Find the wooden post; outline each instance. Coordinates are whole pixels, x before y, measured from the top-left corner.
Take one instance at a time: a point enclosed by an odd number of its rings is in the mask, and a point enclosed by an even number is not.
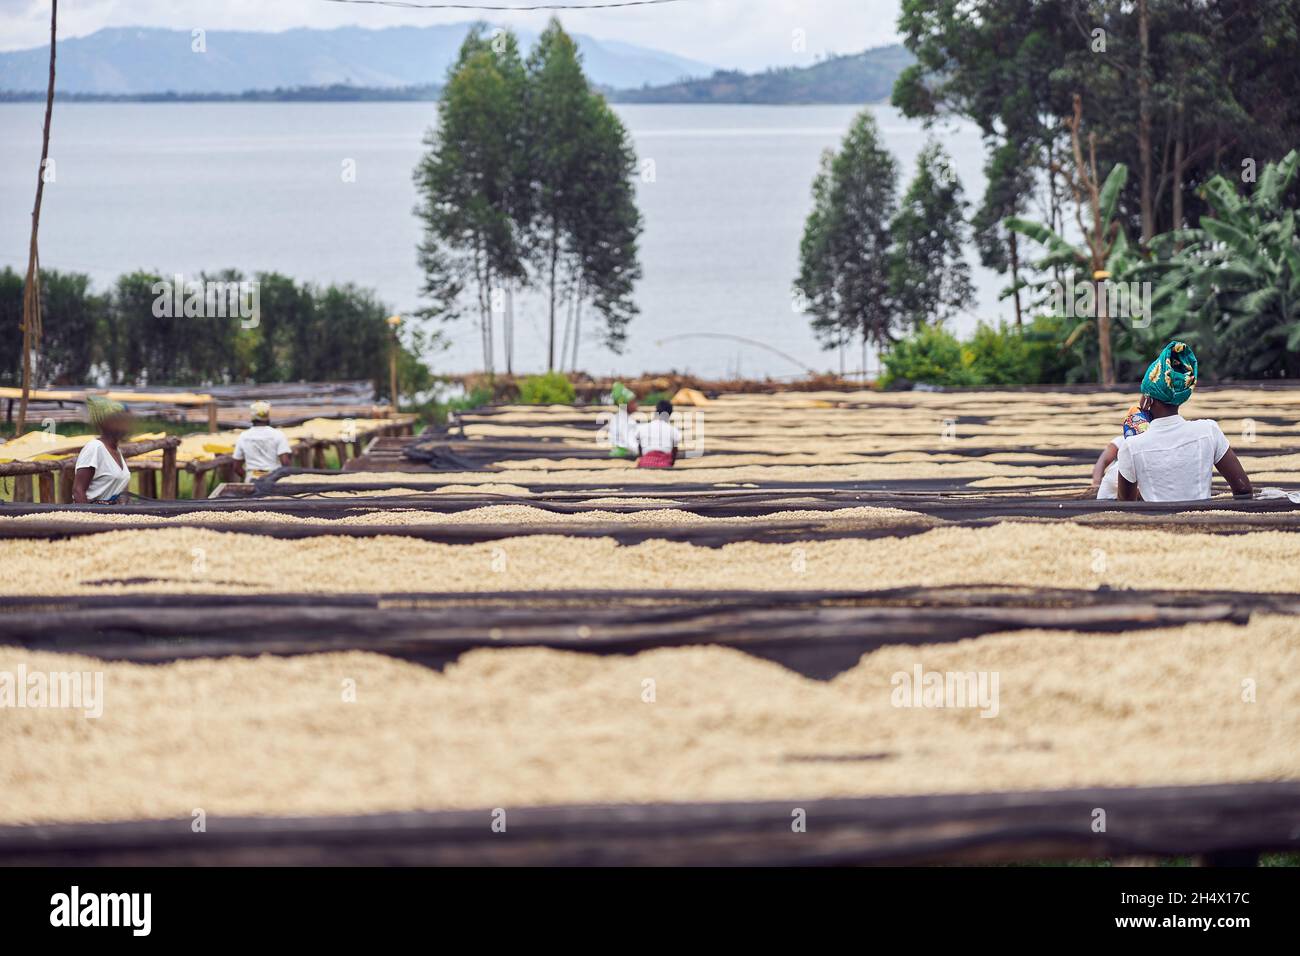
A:
[[[162,478],[161,496],[165,499],[173,500],[179,497],[179,485],[177,467],[177,449],[174,445],[163,450]]]
[[[41,504],[50,504],[55,503],[55,485],[53,473],[49,471],[43,471],[38,474],[39,493]]]
[[[32,475],[28,474],[14,475],[13,496],[13,502],[31,502],[33,495]]]
[[[347,459],[347,444],[341,440],[337,440],[332,443],[338,458],[338,466],[341,471]]]
[[[158,493],[155,472],[152,468],[145,467],[137,470],[139,493],[141,497],[157,499]]]
[[[208,433],[215,433],[219,430],[218,419],[218,405],[216,399],[212,399],[207,405],[208,429]]]
[[[73,489],[75,477],[75,459],[69,459],[67,463],[63,465],[61,472],[60,489],[59,496],[62,503],[71,503],[73,499]]]
[[[43,129],[41,160],[39,165],[34,207],[32,213],[27,272],[25,278],[21,325],[22,388],[15,436],[21,436],[25,431],[28,406],[32,384],[32,353],[39,345],[42,329],[40,291],[40,272],[38,248],[38,233],[49,148],[53,101],[54,99],[57,27],[57,0],[52,0],[51,11],[49,73]],[[31,484],[29,475],[26,484],[29,501]],[[18,487],[16,483],[14,496],[17,502]]]
[[[194,499],[206,499],[209,494],[209,480],[213,469],[204,468],[194,470],[193,495]]]
[[[319,470],[325,469],[324,442],[314,442],[312,448],[312,467]]]

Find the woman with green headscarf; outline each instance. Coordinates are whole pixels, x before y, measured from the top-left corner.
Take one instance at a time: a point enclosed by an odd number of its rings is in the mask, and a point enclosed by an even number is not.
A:
[[[1198,363],[1190,344],[1172,340],[1149,366],[1141,380],[1142,408],[1151,418],[1147,430],[1124,441],[1117,452],[1117,488],[1119,500],[1176,501],[1209,499],[1213,472],[1216,468],[1237,496],[1248,496],[1253,492],[1250,481],[1217,422],[1209,419],[1188,421],[1181,416],[1179,408],[1189,400],[1197,383]]]
[[[119,502],[129,486],[130,473],[118,445],[129,435],[133,420],[129,411],[123,403],[89,395],[86,401],[89,422],[100,434],[82,447],[76,462],[72,496],[75,503],[115,504]]]

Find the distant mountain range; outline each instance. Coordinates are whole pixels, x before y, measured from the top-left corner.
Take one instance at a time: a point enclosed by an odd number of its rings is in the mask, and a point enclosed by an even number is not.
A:
[[[876,102],[888,99],[898,75],[916,60],[902,45],[890,45],[851,55],[831,57],[812,66],[773,69],[753,74],[731,71],[718,71],[705,78],[680,80],[669,84],[617,91],[611,94],[613,101],[634,103],[742,103],[765,104],[854,103]]]
[[[248,91],[325,87],[370,88],[437,87],[456,55],[470,24],[462,23],[421,27],[296,29],[279,32],[209,31],[202,39],[207,51],[193,53],[190,31],[147,28],[112,28],[58,42],[57,89],[61,93],[133,96],[164,93],[238,95]],[[601,87],[616,88],[660,85],[712,72],[715,66],[656,50],[575,34],[588,76]],[[44,91],[48,78],[48,46],[0,54],[0,90],[23,93]],[[526,51],[535,41],[536,33],[515,30]]]
[[[59,42],[56,87],[61,98],[92,101],[364,101],[437,99],[448,65],[454,60],[469,24],[373,30],[350,27],[328,30],[297,29],[279,33],[213,32],[205,36],[206,53],[191,53],[191,35],[183,31],[136,28],[105,29],[89,36]],[[854,104],[888,100],[898,74],[915,60],[902,45],[884,46],[853,55],[833,56],[807,67],[774,68],[758,73],[717,70],[698,62],[633,45],[576,35],[588,75],[615,103]],[[41,48],[0,54],[0,101],[43,99],[48,75],[48,49]],[[516,31],[526,49],[536,36]]]

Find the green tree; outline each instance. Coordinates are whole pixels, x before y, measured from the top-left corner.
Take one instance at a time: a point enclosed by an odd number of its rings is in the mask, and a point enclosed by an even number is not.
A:
[[[42,297],[42,314],[44,330],[42,349],[37,358],[33,379],[42,385],[81,384],[90,380],[92,366],[96,358],[93,349],[97,331],[102,325],[108,306],[106,299],[91,292],[89,276],[82,274],[42,270],[40,286]]]
[[[590,148],[591,94],[576,45],[553,17],[528,56],[527,133],[531,148],[535,214],[533,253],[548,299],[548,369],[556,369],[557,311],[562,293],[564,258],[574,250],[574,232],[590,202],[583,202],[584,160]]]
[[[813,331],[825,349],[841,348],[859,337],[864,353],[870,342],[883,349],[890,340],[895,311],[890,292],[890,224],[896,209],[897,169],[895,160],[881,142],[878,129],[870,111],[864,110],[853,122],[838,153],[827,150],[813,185],[813,209],[808,216],[800,246],[800,265],[796,291],[811,314]]]
[[[258,382],[304,380],[308,378],[306,370],[312,361],[311,357],[316,347],[313,306],[309,290],[299,286],[293,279],[275,272],[257,274],[261,310],[259,329],[262,333],[252,357],[251,377]]]
[[[952,112],[978,123],[990,153],[988,189],[973,221],[986,230],[1010,215],[1024,215],[1038,204],[1045,224],[1059,233],[1064,227],[1063,205],[1072,197],[1056,173],[1069,154],[1068,125],[1074,95],[1083,97],[1088,127],[1096,133],[1097,166],[1107,168],[1122,164],[1132,170],[1117,211],[1128,234],[1145,239],[1195,220],[1205,208],[1199,189],[1215,175],[1240,173],[1243,163],[1276,161],[1300,140],[1300,102],[1290,94],[1300,79],[1300,4],[1285,0],[992,0],[975,5],[960,0],[903,0],[898,24],[906,46],[918,59],[896,82],[893,102],[908,115],[929,119]]]
[[[24,277],[6,265],[0,272],[0,328],[11,329],[19,328],[23,315]],[[22,335],[6,334],[0,336],[0,384],[17,388],[21,383]]]
[[[638,237],[643,227],[635,196],[636,157],[627,131],[603,97],[593,91],[588,98],[585,134],[577,158],[581,178],[575,187],[575,205],[579,212],[570,225],[570,298],[573,305],[572,329],[566,329],[566,339],[572,341],[571,367],[576,369],[584,301],[590,301],[603,320],[603,342],[612,352],[622,352],[627,326],[639,311],[632,297],[634,285],[642,274],[638,258]]]
[[[937,143],[931,142],[919,153],[915,175],[890,226],[891,250],[889,280],[890,294],[903,321],[914,327],[929,322],[941,322],[968,309],[973,300],[973,288],[963,250],[965,240],[964,201],[960,184],[950,160]]]
[[[425,276],[423,294],[434,303],[430,313],[449,319],[460,316],[460,296],[467,286],[472,288],[477,304],[485,372],[493,372],[496,348],[494,314],[503,308],[504,284],[524,279],[523,236],[529,217],[529,193],[525,186],[528,159],[523,129],[525,75],[514,36],[506,32],[487,39],[478,24],[468,34],[451,69],[440,101],[438,125],[424,138],[428,149],[414,175],[422,199],[417,211],[425,230],[417,255]]]

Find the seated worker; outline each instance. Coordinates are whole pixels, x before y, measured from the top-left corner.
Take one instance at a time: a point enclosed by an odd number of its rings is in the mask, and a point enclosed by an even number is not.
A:
[[[674,406],[667,400],[660,400],[656,406],[655,416],[648,422],[640,424],[636,427],[635,436],[636,446],[640,454],[637,464],[639,468],[671,468],[679,456],[682,443],[682,433],[670,423]]]
[[[1097,499],[1116,499],[1118,495],[1117,482],[1117,460],[1119,449],[1127,438],[1146,431],[1150,421],[1147,409],[1150,400],[1144,396],[1140,404],[1132,406],[1124,422],[1121,434],[1112,439],[1099,456],[1094,466],[1092,477],[1092,489]]]
[[[123,403],[89,395],[86,400],[88,419],[98,433],[98,437],[88,442],[81,450],[76,460],[72,494],[74,503],[117,504],[125,497],[130,481],[130,473],[118,445],[129,435],[133,422],[130,412]]]
[[[242,480],[246,474],[248,480],[263,477],[280,466],[289,466],[291,459],[291,447],[283,432],[269,425],[271,407],[269,402],[256,401],[251,404],[251,427],[243,432],[237,440],[233,454],[236,474]]]
[[[1217,422],[1208,419],[1188,421],[1179,414],[1181,406],[1190,398],[1197,381],[1198,363],[1191,346],[1179,341],[1170,342],[1148,369],[1141,384],[1142,394],[1148,398],[1150,424],[1146,431],[1125,440],[1117,454],[1117,488],[1119,500],[1162,501],[1200,500],[1210,498],[1212,473],[1216,467],[1237,496],[1251,495],[1251,482]]]
[[[637,455],[635,432],[635,426],[630,417],[637,409],[636,395],[621,382],[615,382],[612,391],[612,400],[618,408],[609,425],[610,458],[636,459]]]

